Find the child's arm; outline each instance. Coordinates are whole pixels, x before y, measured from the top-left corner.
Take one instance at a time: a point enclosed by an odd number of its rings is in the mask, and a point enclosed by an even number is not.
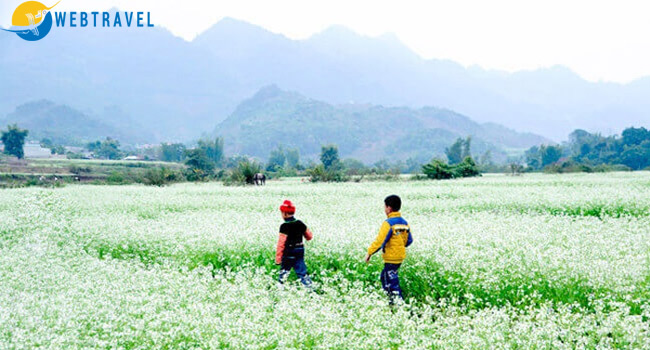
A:
[[[407,240],[406,247],[408,247],[413,243],[413,239],[410,229],[409,230],[408,236]]]
[[[370,257],[378,251],[381,247],[385,240],[388,233],[390,229],[390,224],[389,226],[388,222],[384,221],[382,225],[374,242],[369,247],[367,252],[366,261],[368,261]]]
[[[286,234],[280,233],[276,249],[275,263],[277,264],[281,264],[286,242],[287,236]]]
[[[306,239],[308,241],[312,239],[313,239],[313,234],[309,228],[306,228],[304,235],[304,236]]]

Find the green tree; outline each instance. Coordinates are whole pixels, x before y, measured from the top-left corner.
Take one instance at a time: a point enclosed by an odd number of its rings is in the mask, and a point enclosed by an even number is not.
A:
[[[55,145],[57,146],[53,146],[49,149],[51,150],[51,154],[55,154],[64,155],[66,152],[65,147],[61,145]]]
[[[448,161],[450,165],[457,164],[461,162],[463,158],[463,155],[466,143],[462,138],[457,138],[457,140],[449,147],[445,149],[445,153],[447,157]]]
[[[326,171],[327,170],[335,170],[340,169],[340,160],[337,146],[333,144],[322,146],[321,150],[320,159]]]
[[[579,129],[575,129],[569,136],[569,143],[571,152],[575,157],[580,158],[585,156],[589,153],[591,149],[590,144],[593,138],[591,134],[585,130]]]
[[[40,142],[40,146],[43,148],[47,148],[50,149],[54,147],[54,144],[51,139],[47,138],[42,138]]]
[[[178,143],[161,143],[161,160],[169,162],[180,162],[184,160],[186,148],[184,144]]]
[[[214,174],[215,165],[213,161],[207,156],[205,149],[199,148],[194,148],[186,151],[185,157],[186,157],[185,163],[188,167],[187,171],[186,176],[189,181],[200,181],[204,180],[208,178]]]
[[[119,141],[108,137],[103,141],[102,141],[99,148],[94,151],[95,154],[101,158],[114,160],[122,158],[123,153],[120,149],[120,145]]]
[[[86,145],[86,149],[91,152],[95,153],[99,151],[101,147],[101,141],[96,141],[94,142],[90,142]]]
[[[562,154],[562,150],[560,146],[555,146],[551,145],[547,146],[543,145],[540,148],[541,163],[542,167],[552,164],[556,162],[561,158]]]
[[[462,158],[463,160],[467,158],[467,157],[471,157],[471,136],[467,136],[463,143],[462,156]]]
[[[287,166],[294,169],[299,169],[300,167],[300,153],[298,149],[296,148],[290,148],[285,151]]]
[[[285,165],[286,159],[285,152],[281,144],[277,148],[272,150],[269,157],[267,166],[266,171],[278,171],[282,169]]]
[[[650,140],[650,132],[643,127],[637,128],[632,127],[625,129],[622,133],[622,141],[625,146],[638,145],[647,140]]]
[[[4,153],[15,156],[20,159],[24,158],[24,147],[25,139],[29,133],[28,130],[21,129],[15,124],[13,125],[9,125],[7,131],[1,131],[0,139],[4,145]]]
[[[627,146],[623,152],[620,157],[622,164],[623,164],[635,170],[640,170],[650,166],[650,140],[642,141],[640,145]]]
[[[342,162],[340,160],[337,146],[333,144],[321,146],[320,161],[321,159],[322,164],[313,166],[305,171],[309,175],[312,182],[317,182],[321,181],[328,182],[341,182],[348,181],[349,177],[345,175],[344,171],[342,170],[343,166]]]
[[[202,139],[198,141],[198,147],[204,150],[207,157],[217,166],[221,165],[223,159],[224,153],[224,141],[222,137],[217,137],[214,139]]]
[[[526,165],[530,168],[534,170],[539,170],[542,166],[540,154],[540,148],[537,146],[532,146],[532,147],[528,149],[525,153],[525,157]]]

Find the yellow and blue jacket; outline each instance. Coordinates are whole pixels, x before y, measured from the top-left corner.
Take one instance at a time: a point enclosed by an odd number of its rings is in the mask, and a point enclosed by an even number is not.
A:
[[[392,212],[388,215],[388,219],[384,221],[375,240],[368,249],[368,254],[373,255],[381,249],[383,253],[382,256],[385,263],[396,264],[401,264],[406,256],[406,249],[413,241],[409,225],[406,220],[402,218],[400,212]]]

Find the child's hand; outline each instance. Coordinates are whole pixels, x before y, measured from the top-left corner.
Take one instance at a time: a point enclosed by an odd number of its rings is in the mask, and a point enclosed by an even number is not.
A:
[[[366,254],[364,261],[365,259],[365,263],[369,263],[370,259],[371,259],[371,255],[370,254]]]

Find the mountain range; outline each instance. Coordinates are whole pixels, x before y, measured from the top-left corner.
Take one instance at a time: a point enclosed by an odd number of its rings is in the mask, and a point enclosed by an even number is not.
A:
[[[302,157],[316,159],[322,146],[329,143],[338,144],[342,157],[352,157],[371,164],[384,158],[394,160],[404,160],[411,158],[421,163],[428,162],[433,156],[444,157],[444,149],[449,146],[459,137],[472,136],[472,152],[476,157],[489,150],[494,161],[504,162],[513,150],[520,150],[551,141],[540,136],[528,133],[519,133],[495,123],[476,123],[467,117],[446,109],[426,107],[416,109],[404,107],[388,107],[366,104],[350,104],[334,105],[306,97],[296,92],[282,90],[274,84],[263,88],[250,98],[243,101],[230,116],[216,127],[214,134],[224,137],[226,152],[230,154],[244,154],[266,159],[271,149],[280,146],[299,149]]]
[[[153,139],[153,135],[135,120],[125,113],[119,107],[110,106],[103,109],[99,114],[95,114],[91,111],[81,111],[67,105],[60,105],[48,100],[38,100],[29,102],[19,106],[15,110],[4,117],[0,117],[0,125],[18,124],[22,128],[29,130],[28,138],[36,140],[49,139],[55,144],[74,146],[79,146],[92,141],[101,140],[107,137],[111,137],[127,144],[143,143]]]
[[[615,134],[627,126],[650,125],[650,77],[625,84],[587,82],[565,67],[558,66],[540,70],[509,73],[472,67],[467,68],[451,61],[421,58],[392,35],[365,37],[339,26],[334,26],[305,40],[292,40],[243,21],[225,18],[190,42],[174,36],[163,28],[53,28],[46,39],[36,42],[28,42],[8,33],[0,33],[0,116],[10,113],[18,106],[30,101],[45,99],[91,111],[101,111],[108,106],[117,106],[144,126],[154,141],[187,141],[208,132],[234,112],[240,102],[265,86],[274,84],[329,104],[381,105],[387,107],[420,109],[428,106],[455,111],[480,123],[497,123],[519,131],[533,132],[557,141],[562,140],[575,128]]]

